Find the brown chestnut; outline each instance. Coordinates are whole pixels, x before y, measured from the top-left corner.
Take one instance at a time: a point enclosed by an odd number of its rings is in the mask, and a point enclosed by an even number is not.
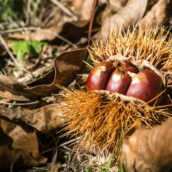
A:
[[[138,73],[140,71],[134,66],[130,65],[126,65],[125,67],[125,71],[126,70],[133,73]]]
[[[86,85],[87,91],[94,90],[105,90],[106,88],[107,83],[114,69],[113,66],[113,62],[109,61],[105,62],[100,63],[93,68],[90,73],[88,77]]]
[[[116,69],[112,74],[109,80],[107,85],[106,90],[111,92],[112,93],[119,93],[125,95],[131,82],[131,77],[124,71],[121,70],[117,68]]]
[[[134,74],[130,77],[132,77],[132,81],[130,85],[126,94],[128,96],[137,98],[142,100],[146,102],[147,102],[159,95],[163,90],[163,84],[160,77],[153,71],[149,69],[142,69],[138,74]],[[158,102],[157,100],[156,105],[158,105],[160,104],[162,99],[162,94],[159,98],[158,96]],[[151,102],[150,101],[149,105],[154,105],[154,104],[156,100],[155,100]]]

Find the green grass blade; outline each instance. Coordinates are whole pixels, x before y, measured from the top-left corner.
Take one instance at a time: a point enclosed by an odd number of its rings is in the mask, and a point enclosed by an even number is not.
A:
[[[106,168],[105,172],[108,172],[109,168],[113,158],[113,155],[112,155],[106,167]]]
[[[85,166],[83,164],[83,171],[86,172]]]
[[[122,164],[121,159],[121,154],[122,140],[123,128],[124,122],[122,123],[121,132],[120,139],[119,152],[119,172],[123,172]]]

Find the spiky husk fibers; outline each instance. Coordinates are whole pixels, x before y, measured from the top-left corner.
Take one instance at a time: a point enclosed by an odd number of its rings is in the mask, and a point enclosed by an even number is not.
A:
[[[156,125],[160,124],[169,119],[171,111],[171,95],[172,79],[171,81],[172,73],[172,39],[170,38],[168,33],[164,35],[165,30],[162,28],[161,29],[147,30],[143,30],[137,33],[136,29],[132,32],[128,31],[126,34],[122,34],[118,31],[114,37],[110,36],[109,41],[104,46],[94,42],[94,47],[89,49],[91,57],[95,64],[108,59],[119,54],[125,57],[133,57],[134,60],[146,60],[157,68],[166,78],[167,84],[166,96],[160,106],[154,106],[152,107],[142,101],[115,93],[111,94],[106,91],[94,91],[86,92],[83,90],[68,89],[64,88],[65,92],[63,95],[63,100],[65,103],[61,106],[65,119],[62,125],[65,126],[65,130],[67,130],[67,134],[71,134],[71,136],[80,136],[82,141],[88,144],[88,143],[93,144],[102,150],[109,149],[118,154],[118,149],[122,124],[124,124],[124,131],[127,131],[130,127],[138,118],[142,120],[148,128],[150,128]],[[97,55],[97,59],[93,54],[93,53]]]

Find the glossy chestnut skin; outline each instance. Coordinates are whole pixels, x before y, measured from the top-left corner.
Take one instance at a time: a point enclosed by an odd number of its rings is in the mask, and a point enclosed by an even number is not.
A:
[[[112,93],[117,93],[125,95],[127,91],[129,86],[130,86],[131,81],[131,77],[124,71],[121,70],[117,68],[116,69],[112,74],[107,84],[106,89],[106,90],[111,92]]]
[[[163,84],[160,77],[153,71],[149,69],[144,69],[139,72],[139,73],[132,76],[132,81],[130,85],[126,94],[126,96],[134,97],[142,100],[146,102],[147,102],[154,98],[158,95],[163,91]],[[159,95],[156,105],[158,105],[160,104],[162,99],[162,94],[160,97]],[[155,105],[153,104],[157,101],[155,100],[151,102],[150,101],[149,105]]]
[[[91,71],[87,80],[86,86],[87,90],[87,91],[94,90],[105,90],[106,88],[107,83],[114,69],[113,67],[113,63],[110,61],[106,62],[104,62],[100,63],[94,67]]]
[[[126,70],[133,73],[139,73],[139,71],[136,67],[129,65],[127,65],[124,67],[125,69]]]

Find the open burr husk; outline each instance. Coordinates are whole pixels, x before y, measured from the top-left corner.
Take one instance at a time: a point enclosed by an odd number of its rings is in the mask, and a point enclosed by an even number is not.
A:
[[[111,93],[105,90],[89,91],[87,92],[81,89],[79,90],[71,88],[66,88],[58,86],[64,90],[64,94],[62,96],[62,101],[66,103],[60,105],[64,115],[62,125],[67,132],[63,135],[80,136],[80,141],[85,144],[87,150],[92,145],[100,151],[108,150],[118,156],[119,150],[120,137],[122,124],[124,132],[128,131],[132,124],[138,119],[139,119],[149,128],[159,125],[168,120],[170,117],[172,105],[171,101],[172,73],[172,40],[167,31],[166,34],[164,28],[151,29],[143,30],[138,33],[136,28],[132,31],[128,30],[125,34],[121,34],[119,30],[114,37],[109,36],[109,40],[104,46],[94,41],[94,47],[88,47],[91,58],[95,65],[101,62],[110,60],[113,61],[114,66],[120,64],[127,63],[131,63],[139,69],[148,68],[152,70],[160,76],[164,87],[162,93],[156,97],[163,96],[162,102],[158,105],[150,106],[145,102],[136,98],[130,97],[116,93]]]

